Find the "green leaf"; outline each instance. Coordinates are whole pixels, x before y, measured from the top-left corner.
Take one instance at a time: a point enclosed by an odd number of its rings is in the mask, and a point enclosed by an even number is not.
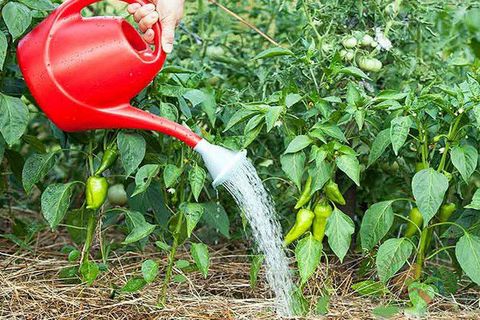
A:
[[[293,93],[291,93],[287,95],[285,99],[285,104],[287,108],[289,108],[297,103],[303,99],[301,95]]]
[[[480,189],[477,189],[474,194],[472,198],[472,200],[470,204],[466,206],[464,207],[468,209],[468,208],[478,210],[480,210]]]
[[[340,260],[342,262],[350,246],[351,237],[355,230],[354,223],[350,217],[335,207],[335,208],[331,216],[328,218],[326,228],[325,234],[327,235],[329,245],[332,250]]]
[[[309,136],[303,135],[299,135],[294,138],[289,144],[284,154],[295,153],[302,150],[307,147],[313,142],[311,138]]]
[[[208,248],[205,244],[201,243],[192,243],[191,246],[190,251],[193,258],[198,268],[204,277],[205,278],[207,278],[208,274],[208,270],[210,265],[210,260],[209,255]]]
[[[79,271],[83,281],[87,283],[88,285],[92,285],[93,283],[96,279],[99,273],[99,267],[96,263],[89,261],[85,261],[87,262],[82,263],[79,269]]]
[[[28,124],[29,118],[29,114],[27,106],[23,103],[21,99],[8,96],[0,93],[0,131],[8,145],[12,145],[18,141],[25,131]]]
[[[288,49],[280,47],[274,47],[265,50],[256,55],[253,59],[254,60],[270,58],[279,56],[292,55],[293,55],[293,52]]]
[[[163,174],[164,181],[166,189],[167,188],[169,188],[175,183],[182,173],[182,168],[176,167],[175,165],[169,164],[165,167]]]
[[[230,238],[229,229],[230,225],[228,216],[223,206],[214,202],[211,202],[203,204],[205,210],[203,216],[206,223],[215,229],[228,239]]]
[[[26,6],[17,2],[8,2],[4,7],[2,11],[2,15],[6,25],[10,33],[15,40],[22,35],[27,29],[30,25],[32,21],[32,15],[30,9]]]
[[[30,8],[33,9],[41,11],[50,11],[56,8],[50,0],[17,0],[20,2],[24,4]]]
[[[416,200],[416,203],[424,219],[424,226],[426,226],[439,209],[443,201],[444,195],[448,188],[448,179],[442,174],[430,168],[419,171],[413,178],[412,183],[412,188],[413,194]]]
[[[408,290],[410,301],[412,302],[413,308],[416,314],[422,314],[426,312],[429,303],[434,299],[436,292],[436,288],[433,287],[427,284],[422,283],[418,282],[413,282],[408,286]]]
[[[200,204],[194,203],[182,203],[181,207],[180,205],[180,210],[183,212],[186,219],[187,227],[187,233],[188,237],[190,237],[192,232],[203,215],[205,210],[204,206]]]
[[[254,255],[252,258],[250,270],[250,286],[252,290],[256,287],[258,276],[258,274],[260,270],[264,260],[264,256],[262,255]]]
[[[412,119],[408,116],[403,116],[395,118],[391,121],[390,134],[390,138],[395,155],[399,155],[398,154],[399,149],[403,146],[407,139],[410,128],[412,124]]]
[[[307,282],[309,278],[313,275],[319,265],[322,252],[322,243],[314,238],[310,233],[309,235],[301,239],[296,246],[295,251],[295,255],[301,280],[302,285]]]
[[[386,319],[390,318],[394,316],[400,312],[400,308],[396,306],[392,305],[387,305],[389,306],[379,306],[373,309],[372,312],[375,316],[382,318],[386,318]]]
[[[337,72],[341,74],[351,75],[358,78],[366,79],[370,80],[370,79],[363,71],[356,67],[353,66],[347,67],[342,68]]]
[[[335,139],[340,141],[347,142],[347,140],[344,134],[341,129],[337,126],[333,125],[316,125],[318,126],[314,126],[319,129],[325,134]]]
[[[407,93],[402,93],[395,90],[385,90],[381,92],[374,98],[375,103],[376,102],[379,102],[389,100],[402,100],[409,94]]]
[[[43,215],[49,224],[52,229],[55,229],[62,220],[66,213],[70,204],[71,197],[73,189],[72,187],[74,182],[63,184],[52,184],[47,187],[43,193],[41,197],[41,206]]]
[[[126,173],[126,176],[128,176],[135,171],[143,160],[145,155],[146,147],[146,142],[144,138],[140,135],[136,134],[129,134],[122,132],[118,133],[117,141],[118,147],[124,169]]]
[[[296,153],[286,154],[281,156],[280,161],[281,161],[282,169],[286,174],[289,179],[294,182],[298,189],[301,190],[301,180],[303,175],[306,157],[303,152],[298,152]]]
[[[284,109],[280,106],[273,106],[268,108],[266,113],[265,114],[265,121],[267,133],[271,131],[282,113]]]
[[[451,153],[451,159],[452,163],[455,167],[460,173],[464,181],[468,183],[469,179],[475,170],[477,166],[478,156],[478,152],[474,146],[468,145],[463,146],[456,146],[452,148]]]
[[[142,213],[134,211],[124,211],[129,220],[130,224],[130,233],[122,243],[123,244],[129,244],[140,240],[150,235],[154,230],[155,226],[145,221],[145,219]]]
[[[363,296],[382,296],[388,293],[389,291],[386,286],[382,282],[371,280],[366,280],[353,284],[352,284],[351,288],[360,295]]]
[[[330,296],[326,295],[327,296],[322,296],[318,298],[315,309],[315,313],[319,315],[327,315],[329,311],[328,309],[330,301]]]
[[[135,182],[136,186],[134,191],[131,197],[133,197],[141,193],[145,192],[150,185],[152,181],[152,179],[158,175],[160,169],[160,165],[147,164],[149,165],[142,166],[138,171],[135,177]]]
[[[390,129],[385,129],[378,133],[378,134],[372,144],[370,152],[368,158],[368,167],[374,163],[385,151],[390,144],[391,143],[390,134]]]
[[[196,163],[195,164],[190,171],[188,176],[192,192],[193,195],[196,201],[198,201],[199,196],[204,186],[207,174],[206,174],[205,170]]]
[[[129,279],[127,283],[121,288],[121,292],[126,293],[133,293],[138,291],[144,288],[147,283],[143,278],[141,278],[135,277],[137,278],[133,278]]]
[[[309,169],[309,174],[312,178],[313,176],[312,183],[312,193],[321,189],[322,189],[325,184],[330,180],[332,176],[333,168],[332,164],[326,161],[316,161],[315,167]]]
[[[337,157],[335,161],[336,161],[337,167],[342,171],[353,181],[354,181],[357,186],[360,186],[360,165],[358,160],[356,156],[348,155],[342,155],[338,157]]]
[[[6,37],[4,33],[0,31],[0,71],[2,71],[5,60],[8,47],[8,42]]]
[[[159,271],[159,267],[157,263],[154,261],[150,259],[143,261],[141,269],[143,277],[146,283],[152,283],[155,279],[157,276]]]
[[[362,249],[370,251],[387,233],[390,229],[394,220],[394,213],[392,207],[392,203],[395,201],[385,201],[383,202],[375,203],[366,211],[362,220],[360,231]]]
[[[47,153],[45,154],[32,154],[26,161],[23,168],[22,173],[22,180],[24,188],[27,194],[29,194],[33,186],[46,176],[46,174],[52,169],[55,164],[55,153]]]
[[[160,116],[172,121],[176,122],[178,119],[178,110],[176,106],[170,103],[166,103],[162,102],[159,108],[160,112],[159,114]]]
[[[80,257],[81,255],[80,251],[75,249],[75,250],[70,251],[70,253],[68,255],[68,261],[71,262],[77,261]]]
[[[480,238],[474,235],[468,234],[470,233],[465,233],[457,242],[455,251],[457,259],[461,267],[470,279],[478,285],[480,285]]]
[[[247,118],[259,112],[257,111],[259,110],[247,109],[241,109],[237,111],[236,111],[229,120],[223,132],[225,132],[229,130],[234,126],[239,123],[244,121]]]
[[[209,92],[205,90],[191,89],[182,95],[186,100],[190,101],[193,107],[197,106],[197,105],[201,104],[202,109],[206,114],[213,127],[215,125],[216,115],[216,109],[217,107],[215,99],[215,92]]]
[[[184,260],[180,259],[175,262],[175,266],[180,269],[184,269],[189,267],[191,263],[186,260]]]
[[[377,269],[378,275],[381,281],[385,283],[399,271],[407,261],[411,254],[413,249],[413,245],[408,239],[404,238],[393,238],[385,241],[379,248],[377,253],[376,262]]]

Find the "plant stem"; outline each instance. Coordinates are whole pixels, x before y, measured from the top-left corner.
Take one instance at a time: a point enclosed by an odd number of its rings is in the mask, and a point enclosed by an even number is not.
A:
[[[183,222],[183,211],[180,209],[179,216],[175,230],[173,235],[174,239],[169,255],[165,278],[161,291],[159,302],[158,302],[160,306],[164,307],[166,302],[167,289],[171,278],[174,262],[175,257],[178,246],[179,238],[180,233]]]
[[[83,249],[81,263],[87,262],[89,259],[89,253],[93,240],[97,222],[95,215],[95,213],[92,213],[89,217],[87,225],[87,232],[84,247]]]
[[[415,280],[418,280],[421,276],[425,259],[426,252],[430,243],[431,237],[431,229],[429,228],[424,228],[421,233],[418,252],[415,265]]]
[[[444,170],[446,163],[446,158],[451,145],[451,142],[454,138],[457,132],[458,126],[463,115],[463,113],[457,117],[457,118],[453,126],[449,131],[446,141],[445,145],[445,149],[443,154],[437,171],[440,172]]]

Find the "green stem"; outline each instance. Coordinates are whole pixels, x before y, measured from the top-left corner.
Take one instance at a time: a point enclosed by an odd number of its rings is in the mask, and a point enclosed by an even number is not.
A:
[[[178,247],[179,237],[183,221],[183,211],[180,210],[179,214],[179,218],[173,235],[174,239],[169,255],[168,259],[168,263],[165,277],[161,292],[159,303],[160,306],[164,307],[166,302],[167,289],[171,278],[173,269],[174,261],[176,253]]]
[[[463,113],[457,117],[457,118],[454,124],[450,129],[447,138],[445,146],[445,149],[443,154],[437,171],[442,172],[445,168],[447,155],[451,145],[451,140],[452,142],[455,136],[456,136],[458,127],[463,115]]]
[[[448,246],[437,250],[434,252],[424,260],[428,260],[430,259],[436,255],[446,250],[452,249],[456,247],[454,246]]]
[[[422,231],[420,238],[419,247],[415,265],[415,280],[418,280],[421,276],[425,259],[426,252],[428,248],[431,238],[431,229],[429,228],[424,228]]]
[[[87,232],[86,236],[85,243],[82,254],[82,259],[81,263],[87,262],[89,259],[89,253],[93,240],[96,227],[97,221],[95,214],[96,213],[92,213],[89,217],[87,224]]]

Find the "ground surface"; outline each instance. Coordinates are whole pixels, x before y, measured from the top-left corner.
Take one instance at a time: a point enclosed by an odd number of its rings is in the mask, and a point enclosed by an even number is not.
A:
[[[145,258],[157,259],[162,266],[166,265],[165,255],[157,252],[113,254],[109,262],[109,270],[102,273],[98,280],[90,287],[80,284],[68,284],[59,279],[59,273],[61,269],[72,265],[60,251],[65,244],[71,244],[66,236],[49,232],[39,234],[30,251],[21,249],[9,241],[0,237],[0,319],[200,319],[277,319],[272,310],[272,300],[265,285],[263,270],[260,274],[258,287],[251,291],[249,284],[249,259],[241,245],[229,247],[222,246],[211,249],[212,265],[206,280],[196,272],[187,274],[187,281],[183,283],[172,283],[169,289],[168,306],[162,310],[156,307],[157,296],[161,286],[160,281],[146,287],[139,293],[112,297],[113,288],[120,287],[130,278],[135,275],[140,275],[140,264]],[[373,300],[360,297],[350,290],[354,271],[359,261],[350,261],[339,267],[330,266],[328,279],[333,291],[327,319],[374,319],[372,311],[375,307],[388,301]],[[462,299],[453,297],[436,299],[430,308],[428,319],[480,319],[479,294],[476,298]],[[313,302],[324,284],[326,270],[320,270],[305,290]],[[189,254],[180,252],[184,259],[190,260]],[[404,319],[405,315],[399,315],[394,319]],[[312,315],[309,319],[320,318]]]

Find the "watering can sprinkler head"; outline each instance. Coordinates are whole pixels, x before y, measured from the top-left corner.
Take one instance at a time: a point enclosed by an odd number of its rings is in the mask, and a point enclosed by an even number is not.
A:
[[[246,159],[246,151],[237,152],[215,145],[211,144],[207,141],[203,139],[197,145],[194,149],[196,151],[201,155],[208,170],[213,179],[213,186],[216,187],[223,184],[240,165]]]
[[[80,10],[100,0],[67,0],[58,7],[43,21],[19,42],[17,53],[19,65],[30,91],[40,107],[58,128],[68,132],[102,129],[136,129],[157,131],[177,138],[201,154],[210,173],[214,179],[214,185],[219,185],[244,155],[210,144],[184,126],[141,110],[130,105],[129,101],[148,85],[162,68],[166,55],[160,44],[161,26],[158,22],[153,28],[155,35],[154,41],[155,51],[151,48],[128,22],[119,17],[94,17],[84,18]],[[125,2],[145,4],[144,0],[124,0]]]

